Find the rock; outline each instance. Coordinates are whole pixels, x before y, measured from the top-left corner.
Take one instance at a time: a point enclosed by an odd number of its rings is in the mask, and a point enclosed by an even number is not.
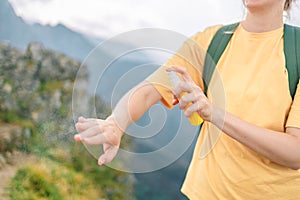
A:
[[[3,89],[6,93],[10,94],[12,90],[12,86],[10,84],[6,83],[5,83],[3,87]]]
[[[28,46],[26,52],[26,56],[34,60],[41,61],[43,59],[44,55],[45,51],[44,53],[45,48],[44,47],[41,43],[37,42],[31,42]]]
[[[4,167],[5,167],[6,163],[6,160],[2,154],[0,154],[0,169]]]
[[[77,72],[82,64],[64,55],[45,48],[42,44],[35,42],[29,44],[25,52],[9,46],[9,44],[0,42],[0,112],[11,114],[2,117],[5,122],[12,122],[20,118],[32,120],[37,124],[41,122],[49,120],[49,116],[56,115],[60,115],[60,117],[67,117],[66,109],[71,111],[73,85],[76,78],[79,79],[87,86],[87,76],[88,72],[87,68],[83,66],[81,70],[81,77],[76,77]],[[82,98],[85,103],[88,96]],[[52,117],[59,122],[60,118]],[[73,120],[71,120],[65,123],[69,123]],[[72,117],[70,114],[68,117]]]
[[[31,137],[31,133],[32,134],[30,129],[29,128],[25,128],[24,130],[24,134],[27,139],[29,139]]]
[[[5,157],[7,164],[13,164],[13,160],[12,157],[13,159],[13,154],[11,152],[7,151],[6,153],[5,151]]]
[[[22,143],[23,139],[22,132],[22,127],[15,125],[0,123],[0,153],[6,152],[10,151],[11,153],[15,147],[16,148],[19,147]]]

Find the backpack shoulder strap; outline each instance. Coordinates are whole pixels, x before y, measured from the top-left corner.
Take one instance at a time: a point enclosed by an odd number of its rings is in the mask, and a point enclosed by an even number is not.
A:
[[[298,54],[296,54],[300,52],[300,28],[298,27],[293,26],[285,24],[284,27],[284,50],[286,63],[286,67],[288,71],[290,93],[292,98],[293,99],[295,95],[300,76],[300,58]]]
[[[204,63],[203,75],[204,85],[204,93],[207,94],[207,89],[216,66],[220,58],[227,46],[233,34],[233,33],[239,24],[240,23],[235,23],[233,24],[227,25],[222,27],[217,31],[212,40],[208,48]]]

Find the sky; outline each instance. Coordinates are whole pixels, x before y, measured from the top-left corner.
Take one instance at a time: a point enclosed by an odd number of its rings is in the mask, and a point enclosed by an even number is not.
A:
[[[18,16],[20,16],[29,23],[40,23],[44,25],[56,25],[60,23],[76,31],[92,36],[108,38],[126,31],[142,28],[161,28],[171,30],[189,36],[203,29],[208,26],[218,24],[224,24],[241,20],[245,14],[241,0],[211,0],[207,1],[201,0],[190,0],[186,1],[180,0],[153,0],[149,1],[135,0],[8,0],[13,6]],[[296,23],[300,24],[300,11],[299,5],[294,8],[296,15],[292,15],[292,21]]]

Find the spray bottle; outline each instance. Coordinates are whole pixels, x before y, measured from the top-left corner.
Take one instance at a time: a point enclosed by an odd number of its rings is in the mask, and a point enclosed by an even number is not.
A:
[[[203,123],[203,119],[201,118],[197,112],[193,112],[195,113],[191,113],[193,114],[188,118],[191,124],[191,125],[196,126],[201,125],[199,124]],[[173,86],[176,87],[181,81],[177,74],[174,72],[172,71],[168,73],[170,80]],[[181,97],[187,93],[185,92],[184,92],[179,96]],[[188,106],[192,103],[190,103],[186,106]]]

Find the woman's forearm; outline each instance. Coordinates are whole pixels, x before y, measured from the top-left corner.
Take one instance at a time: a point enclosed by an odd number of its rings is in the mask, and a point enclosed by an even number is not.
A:
[[[118,103],[114,109],[111,117],[115,118],[114,119],[118,124],[119,128],[124,132],[129,125],[134,122],[141,118],[146,111],[153,105],[158,102],[161,98],[161,96],[155,88],[150,84],[146,82],[143,82],[131,90],[125,95],[122,98]]]
[[[228,135],[260,154],[264,156],[272,161],[285,166],[289,167],[293,169],[300,169],[300,129],[294,128],[288,128],[286,132],[287,133],[274,131],[256,126],[245,121],[227,112],[225,112],[215,107],[215,113],[212,117],[212,123],[216,125],[220,129]]]
[[[178,66],[174,66],[167,69],[168,72],[173,71],[181,74],[184,80],[179,84],[177,86],[173,92],[177,99],[184,92],[188,93],[182,97],[179,102],[181,109],[185,109],[185,116],[190,117],[194,111],[196,112],[205,120],[212,123],[229,136],[236,140],[272,161],[285,166],[295,169],[300,169],[300,128],[287,128],[285,132],[277,132],[253,125],[233,115],[214,106],[207,98],[200,87],[196,85],[187,70]]]
[[[105,120],[92,118],[87,118],[79,117],[78,121],[75,126],[79,133],[74,136],[74,139],[79,142],[82,142],[88,145],[94,145],[103,144],[103,148],[104,152],[100,157],[99,155],[98,164],[101,165],[111,162],[114,157],[116,156],[120,145],[121,139],[128,125],[133,122],[137,120],[154,104],[161,99],[160,95],[153,86],[148,83],[142,83],[127,93],[119,102],[113,111],[112,115]]]

